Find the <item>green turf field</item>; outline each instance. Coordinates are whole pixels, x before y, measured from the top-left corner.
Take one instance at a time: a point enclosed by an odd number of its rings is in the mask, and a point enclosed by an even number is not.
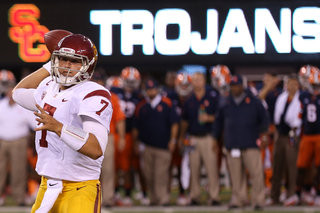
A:
[[[227,205],[230,199],[231,194],[230,190],[222,188],[220,196],[222,202],[222,206],[216,207],[212,207],[207,205],[207,193],[203,190],[201,199],[202,201],[202,205],[198,207],[192,206],[185,206],[183,207],[174,205],[176,200],[178,196],[178,189],[173,187],[170,199],[172,206],[166,207],[156,207],[147,206],[149,207],[140,206],[139,201],[135,200],[134,201],[135,206],[129,207],[114,207],[109,209],[103,208],[102,209],[101,213],[189,213],[187,212],[203,213],[216,212],[214,213],[223,212],[244,212],[242,213],[253,212],[252,207],[248,207],[232,211],[228,211]],[[292,213],[296,212],[307,213],[320,213],[320,207],[297,206],[291,207],[275,206],[270,207],[266,207],[263,212],[266,213]],[[5,202],[5,206],[0,207],[0,213],[30,213],[31,206],[23,207],[16,207],[11,197],[8,197]],[[134,198],[134,192],[132,196]]]

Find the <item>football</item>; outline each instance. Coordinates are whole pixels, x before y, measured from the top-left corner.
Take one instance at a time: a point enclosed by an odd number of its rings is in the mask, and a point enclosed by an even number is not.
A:
[[[65,30],[59,29],[55,29],[57,30],[52,30],[46,33],[44,36],[45,43],[47,48],[50,52],[51,54],[55,49],[55,48],[58,44],[59,41],[66,36],[69,35],[74,34],[70,32]]]

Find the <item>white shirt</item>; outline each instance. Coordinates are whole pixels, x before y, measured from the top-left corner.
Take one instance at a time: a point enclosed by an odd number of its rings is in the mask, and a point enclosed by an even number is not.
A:
[[[83,129],[82,121],[80,116],[87,116],[101,123],[106,129],[105,135],[109,133],[110,127],[110,122],[112,115],[112,106],[110,100],[111,95],[107,89],[93,82],[84,82],[59,92],[60,85],[53,81],[49,76],[41,82],[34,94],[36,102],[57,120],[62,123]],[[36,148],[38,155],[38,160],[36,168],[37,174],[52,178],[73,181],[82,181],[99,179],[101,165],[103,160],[103,156],[94,160],[72,149],[62,141],[56,133],[48,131],[37,131],[36,136]],[[108,141],[103,141],[100,145],[104,153]],[[39,144],[42,140],[42,145]]]
[[[29,131],[34,129],[36,125],[35,115],[30,111],[25,109],[19,105],[15,103],[12,105],[9,104],[9,98],[6,97],[0,100],[0,140],[13,141],[27,136],[31,132]]]

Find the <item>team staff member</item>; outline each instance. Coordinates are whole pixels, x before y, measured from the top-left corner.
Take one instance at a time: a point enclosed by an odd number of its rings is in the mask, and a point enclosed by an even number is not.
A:
[[[283,171],[287,171],[287,199],[294,195],[295,191],[297,175],[297,169],[296,164],[298,152],[298,145],[297,134],[301,132],[296,130],[300,128],[301,124],[301,120],[299,117],[300,110],[299,93],[299,81],[296,75],[292,73],[289,77],[287,84],[287,90],[280,94],[277,99],[275,107],[274,120],[277,128],[278,136],[274,146],[273,155],[274,153],[273,162],[273,171],[271,193],[271,199],[268,204],[279,204],[280,190],[281,186],[281,182],[283,178]]]
[[[102,205],[106,207],[110,207],[114,205],[115,181],[115,149],[122,151],[125,147],[125,116],[120,106],[120,101],[117,95],[111,92],[111,103],[113,107],[113,111],[112,118],[110,124],[110,132],[108,136],[108,142],[106,150],[104,154],[104,159],[102,164],[101,173],[101,177],[100,177],[102,188]],[[93,75],[91,80],[101,85],[101,86],[105,86],[106,79],[104,70],[100,69],[95,71]],[[118,132],[118,136],[119,135],[117,143],[118,147],[115,148],[115,136]]]
[[[220,205],[219,192],[219,185],[220,187],[219,179],[217,151],[213,150],[213,139],[211,135],[212,125],[215,119],[214,114],[218,104],[217,98],[212,96],[210,92],[206,90],[205,86],[206,84],[205,75],[199,72],[195,72],[192,77],[193,92],[189,98],[185,102],[182,112],[182,119],[180,124],[181,126],[179,140],[179,145],[180,147],[187,131],[190,135],[190,145],[195,148],[190,153],[190,170],[191,174],[190,191],[191,205],[200,205],[200,197],[201,193],[200,182],[200,167],[201,161],[203,162],[206,169],[208,181],[209,181],[209,195],[212,205]]]
[[[99,179],[103,155],[107,145],[109,128],[112,112],[112,108],[109,91],[103,87],[89,80],[93,73],[96,65],[98,56],[96,47],[88,37],[78,34],[72,34],[61,39],[51,56],[51,62],[25,78],[16,86],[13,95],[15,101],[26,108],[35,111],[36,119],[38,123],[35,142],[38,155],[36,170],[42,177],[41,185],[35,203],[32,208],[31,212],[41,213],[45,212],[58,213],[81,212],[85,213],[92,212],[100,212],[101,192]]]
[[[170,99],[162,97],[159,91],[157,80],[151,79],[147,79],[145,87],[147,96],[146,99],[138,104],[135,113],[135,127],[133,130],[133,138],[137,148],[138,144],[138,140],[145,144],[145,149],[142,155],[144,166],[144,172],[149,193],[150,199],[150,203],[154,205],[168,205],[170,195],[167,189],[169,178],[169,168],[171,160],[171,154],[174,150],[176,144],[176,140],[178,132],[178,126],[179,118],[171,103]]]
[[[33,113],[16,104],[12,97],[12,90],[16,84],[14,76],[11,71],[3,70],[0,73],[0,84],[2,84],[5,94],[4,98],[0,100],[0,172],[0,192],[2,192],[6,185],[6,178],[8,174],[7,163],[10,165],[10,185],[15,202],[19,205],[24,205],[25,203],[27,183],[27,149],[31,130],[35,128],[36,124]],[[9,79],[5,79],[4,75],[12,77]]]
[[[255,97],[249,92],[244,90],[243,81],[240,76],[233,76],[231,83],[231,95],[221,103],[214,126],[214,134],[215,138],[219,137],[222,131],[224,131],[224,144],[227,151],[226,155],[229,167],[232,184],[232,193],[234,196],[229,207],[234,208],[242,207],[244,200],[246,197],[246,189],[242,187],[243,167],[244,166],[248,169],[252,182],[252,194],[251,192],[252,202],[255,210],[261,210],[264,205],[265,194],[264,193],[263,170],[260,150],[257,144],[261,143],[261,148],[265,147],[267,140],[266,132],[268,128],[269,122],[268,114],[266,110],[259,99]],[[262,139],[262,143],[259,139],[259,134],[263,134]]]

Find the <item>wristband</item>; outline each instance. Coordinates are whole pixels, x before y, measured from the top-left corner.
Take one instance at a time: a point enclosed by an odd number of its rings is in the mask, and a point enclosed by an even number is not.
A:
[[[63,127],[61,133],[60,139],[72,149],[76,151],[78,151],[87,141],[89,137],[89,133],[85,131],[80,128],[75,127],[70,125],[63,125]]]
[[[44,67],[42,68],[45,68],[49,73],[51,76],[51,60],[42,66]]]

